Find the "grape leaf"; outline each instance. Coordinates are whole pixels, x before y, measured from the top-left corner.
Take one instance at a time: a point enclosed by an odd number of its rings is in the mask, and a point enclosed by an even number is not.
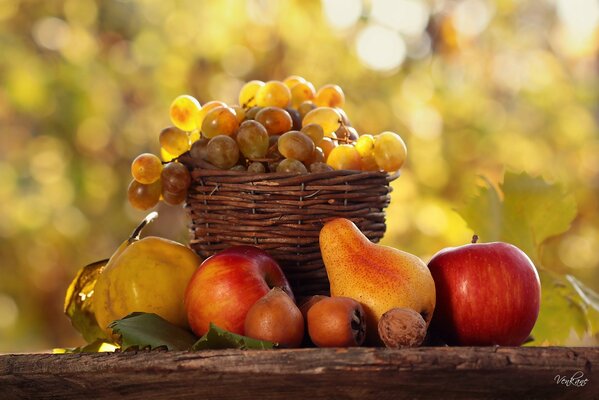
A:
[[[91,343],[98,339],[106,339],[107,335],[99,326],[91,309],[91,301],[95,284],[97,279],[109,259],[106,259],[87,265],[80,269],[67,290],[65,298],[64,311],[69,318],[74,328],[82,335],[86,342]]]
[[[123,351],[129,348],[136,348],[141,349],[148,348],[153,349],[161,347],[165,347],[169,350],[188,350],[196,342],[197,338],[192,333],[169,322],[157,315],[152,313],[148,313],[134,312],[119,320],[112,322],[109,326],[116,335],[120,336],[120,344]]]
[[[477,195],[472,198],[461,208],[457,211],[483,242],[498,241],[504,241],[514,244],[524,251],[535,263],[540,260],[541,245],[546,239],[560,234],[568,230],[572,221],[577,214],[577,206],[574,198],[571,194],[567,194],[559,185],[547,183],[542,178],[532,177],[525,173],[516,174],[511,172],[507,172],[500,187],[501,193],[497,191],[490,181],[485,179],[486,186],[482,188]]]
[[[473,231],[479,235],[484,242],[502,241],[514,244],[521,249],[533,260],[539,271],[542,289],[541,307],[539,316],[532,333],[535,340],[531,344],[562,344],[573,333],[579,337],[586,335],[597,335],[599,331],[599,296],[570,275],[563,276],[549,271],[541,263],[541,251],[545,241],[550,238],[566,232],[577,214],[577,207],[574,197],[557,184],[551,184],[538,177],[533,177],[525,173],[518,174],[507,171],[498,191],[489,180],[485,179],[485,186],[462,207],[457,210]]]
[[[263,341],[239,335],[225,330],[212,323],[210,325],[209,331],[192,346],[192,350],[221,349],[235,348],[236,349],[273,349],[276,345],[275,343],[267,341]]]

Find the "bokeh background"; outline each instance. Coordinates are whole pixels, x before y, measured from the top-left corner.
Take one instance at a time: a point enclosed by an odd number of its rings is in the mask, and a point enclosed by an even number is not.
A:
[[[343,87],[347,99],[346,110],[358,132],[375,134],[388,129],[400,133],[408,144],[409,160],[394,188],[386,242],[427,259],[442,247],[467,243],[472,232],[454,210],[477,191],[482,176],[498,184],[506,171],[524,172],[561,185],[576,198],[579,213],[568,232],[552,241],[549,264],[554,271],[571,274],[593,289],[599,290],[599,177],[598,88],[599,2],[595,0],[490,1],[484,0],[226,0],[222,1],[0,0],[0,352],[33,351],[83,343],[62,312],[64,292],[79,267],[111,255],[145,213],[133,210],[126,201],[130,161],[142,151],[158,152],[158,132],[168,124],[168,106],[174,97],[188,92],[202,103],[215,99],[234,104],[241,84],[252,79],[271,80],[298,73],[315,84],[336,83]],[[161,216],[149,231],[186,242],[186,216],[182,207],[157,206]]]

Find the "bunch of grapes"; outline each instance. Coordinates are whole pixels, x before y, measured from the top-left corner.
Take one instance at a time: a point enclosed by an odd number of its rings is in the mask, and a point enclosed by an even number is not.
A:
[[[186,152],[196,163],[206,168],[238,171],[246,173],[261,173],[270,172],[304,174],[341,170],[376,171],[394,172],[400,169],[406,159],[407,151],[404,140],[397,134],[388,130],[377,135],[365,134],[359,135],[344,111],[345,95],[339,85],[327,84],[316,90],[313,84],[300,76],[291,76],[282,81],[249,81],[241,88],[237,105],[230,106],[220,101],[210,101],[202,106],[193,96],[179,95],[170,106],[170,118],[173,126],[165,128],[160,134],[160,157],[147,153],[139,155],[133,162],[131,168],[133,178],[128,191],[129,202],[136,208],[144,210],[155,206],[161,199],[172,206],[184,202],[191,179],[188,169],[176,159]]]

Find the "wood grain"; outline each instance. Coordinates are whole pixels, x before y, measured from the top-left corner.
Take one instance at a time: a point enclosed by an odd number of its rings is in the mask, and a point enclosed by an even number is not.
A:
[[[330,349],[311,349],[256,351],[226,350],[195,352],[139,351],[135,352],[55,355],[47,354],[16,354],[0,355],[0,399],[77,399],[82,398],[105,399],[299,399],[306,400],[329,399],[503,399],[599,399],[599,348],[528,347],[520,348],[486,347],[422,347],[396,350],[376,348]],[[578,370],[588,381],[583,387],[567,386],[555,383],[556,374],[570,378]]]

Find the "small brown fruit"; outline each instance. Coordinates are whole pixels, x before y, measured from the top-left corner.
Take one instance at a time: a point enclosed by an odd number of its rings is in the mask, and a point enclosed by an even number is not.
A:
[[[256,302],[249,310],[246,316],[244,329],[246,336],[257,339],[270,341],[276,343],[281,347],[291,348],[300,346],[304,335],[304,320],[302,314],[291,298],[280,288],[276,287]]]
[[[419,313],[411,309],[405,308],[393,308],[383,314],[378,324],[378,333],[385,346],[389,348],[414,347],[421,345],[425,338],[427,330],[427,326],[425,321]]]
[[[364,311],[360,303],[353,299],[346,297],[327,297],[321,299],[311,306],[307,312],[308,330],[311,339],[314,344],[319,347],[340,347],[359,346],[363,343],[366,336],[366,323]]]
[[[315,304],[323,299],[328,298],[328,296],[322,295],[314,295],[309,297],[308,297],[302,301],[299,307],[300,311],[301,311],[305,321],[306,321],[307,324],[307,314],[309,309]]]

